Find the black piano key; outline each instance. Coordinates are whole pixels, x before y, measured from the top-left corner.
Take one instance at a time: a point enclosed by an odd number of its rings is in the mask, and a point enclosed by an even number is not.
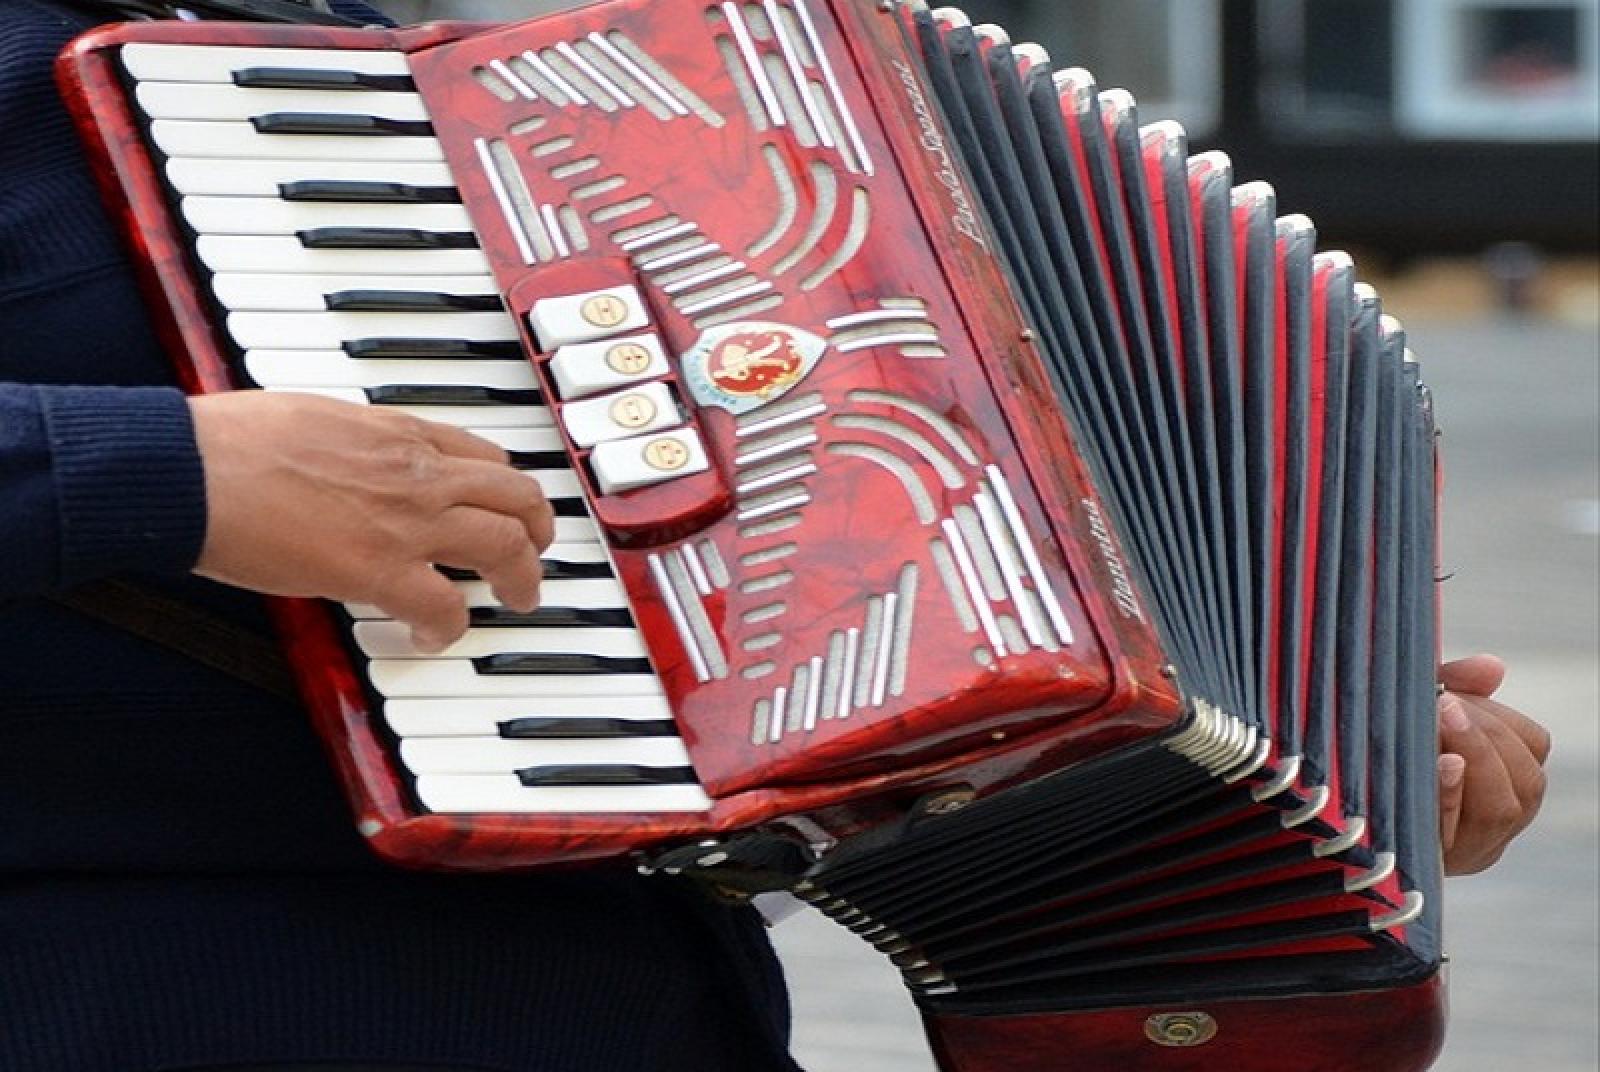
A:
[[[581,608],[554,606],[542,606],[531,612],[519,612],[502,607],[475,607],[470,610],[471,627],[522,627],[589,628],[601,627],[628,628],[634,624],[631,614],[624,608]]]
[[[610,657],[583,653],[504,653],[471,659],[477,673],[483,675],[504,676],[647,674],[653,671],[647,658]]]
[[[434,250],[465,249],[478,249],[477,237],[471,232],[437,232],[410,228],[344,227],[337,226],[305,229],[295,232],[303,247],[310,249]]]
[[[574,562],[556,559],[543,559],[542,563],[544,580],[606,579],[613,576],[609,562]],[[482,578],[473,570],[436,564],[436,569],[450,580],[459,581],[476,581]]]
[[[374,405],[440,405],[463,406],[542,405],[541,392],[533,389],[515,389],[457,385],[426,385],[400,384],[374,387],[364,389],[369,402]]]
[[[417,186],[403,183],[350,180],[328,180],[309,179],[279,183],[279,194],[284,200],[298,202],[378,203],[413,204],[461,203],[460,190],[447,186]]]
[[[427,291],[375,290],[344,290],[325,295],[325,306],[331,312],[380,312],[399,313],[412,312],[499,311],[503,309],[502,299],[497,294],[465,295]]]
[[[568,455],[563,451],[509,451],[510,464],[513,468],[521,470],[562,469],[570,467]]]
[[[590,516],[585,499],[578,497],[562,497],[549,499],[554,516],[560,518],[578,518]]]
[[[233,71],[232,78],[234,85],[246,88],[323,90],[351,90],[415,92],[415,82],[408,76],[372,74],[346,70],[330,70],[284,67],[253,67]]]
[[[499,723],[500,737],[509,739],[563,740],[568,739],[619,739],[676,735],[676,724],[670,719],[637,720],[620,718],[606,719],[571,717],[525,717]]]
[[[275,112],[251,117],[250,122],[257,132],[264,134],[361,136],[366,137],[432,137],[433,124],[422,120],[399,120],[369,115],[301,112]]]
[[[457,358],[522,360],[524,355],[520,344],[514,341],[492,341],[438,338],[374,337],[346,341],[340,345],[346,355],[353,358],[380,359],[416,359],[431,360]]]
[[[547,765],[528,768],[516,772],[518,779],[527,787],[601,786],[640,786],[698,784],[692,767],[656,767],[616,764],[612,765]]]

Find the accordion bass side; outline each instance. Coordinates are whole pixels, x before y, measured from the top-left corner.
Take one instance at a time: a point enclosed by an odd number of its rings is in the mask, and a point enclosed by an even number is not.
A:
[[[1190,153],[1176,124],[1139,125],[1134,100],[952,11],[854,0],[613,1],[504,28],[444,24],[400,31],[146,23],[95,30],[62,54],[60,80],[139,257],[152,310],[189,389],[308,390],[458,424],[501,444],[544,487],[558,514],[540,611],[512,614],[472,575],[451,571],[473,610],[469,634],[439,657],[425,657],[375,608],[277,600],[274,610],[303,691],[374,850],[408,866],[495,870],[632,855],[644,870],[690,874],[737,898],[787,890],[864,936],[902,970],[948,1072],[1027,1068],[1424,1069],[1443,1028],[1434,765],[1433,412],[1400,328],[1303,217],[1279,217],[1270,186],[1235,182],[1225,156]]]

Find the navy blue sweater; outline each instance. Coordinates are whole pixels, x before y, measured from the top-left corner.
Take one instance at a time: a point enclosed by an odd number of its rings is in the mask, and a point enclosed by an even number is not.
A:
[[[375,862],[361,844],[302,710],[39,597],[117,573],[136,575],[252,629],[267,629],[257,599],[186,576],[204,539],[204,486],[188,413],[145,316],[49,76],[54,54],[86,22],[50,0],[5,0],[0,15],[0,361],[0,1072],[141,1072],[226,1063],[353,1060],[433,1062],[501,1072],[717,1071],[785,1068],[786,1005],[775,963],[756,920],[620,868],[535,876],[466,877],[396,873]]]

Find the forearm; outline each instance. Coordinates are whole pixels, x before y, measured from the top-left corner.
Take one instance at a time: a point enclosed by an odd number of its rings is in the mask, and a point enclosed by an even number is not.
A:
[[[193,567],[202,545],[206,522],[205,484],[189,410],[180,392],[164,388],[58,387],[0,383],[0,598],[42,593],[122,572],[182,573]]]

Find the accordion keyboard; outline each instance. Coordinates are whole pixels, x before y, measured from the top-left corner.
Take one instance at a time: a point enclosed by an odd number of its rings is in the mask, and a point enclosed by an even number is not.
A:
[[[709,808],[596,525],[484,258],[401,54],[212,46],[128,45],[122,55],[152,142],[166,158],[166,176],[225,317],[225,331],[249,379],[263,389],[309,392],[458,425],[500,445],[545,491],[557,514],[540,609],[524,616],[499,607],[485,584],[465,574],[454,579],[471,607],[472,626],[460,641],[436,657],[416,652],[405,627],[370,606],[349,606],[353,643],[369,661],[368,675],[421,804],[436,812],[686,812]]]

